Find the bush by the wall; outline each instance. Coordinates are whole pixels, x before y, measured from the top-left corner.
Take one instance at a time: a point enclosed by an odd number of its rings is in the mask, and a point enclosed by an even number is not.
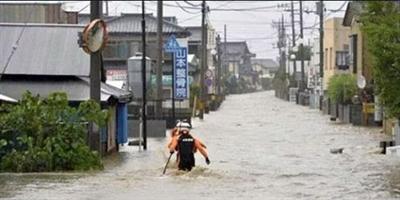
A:
[[[358,90],[356,82],[356,78],[351,74],[338,74],[340,75],[336,75],[332,76],[329,80],[328,87],[328,95],[329,97],[334,103],[347,104],[351,103],[351,100],[353,96],[357,94],[357,90]]]
[[[78,108],[70,107],[65,93],[56,93],[52,94],[47,98],[42,98],[26,93],[17,105],[3,105],[0,110],[0,171],[25,172],[55,171],[66,170],[81,170],[98,169],[102,168],[102,163],[99,154],[90,150],[86,143],[85,137],[87,132],[87,122],[93,122],[102,127],[106,125],[108,113],[101,110],[99,104],[89,101],[81,103]]]

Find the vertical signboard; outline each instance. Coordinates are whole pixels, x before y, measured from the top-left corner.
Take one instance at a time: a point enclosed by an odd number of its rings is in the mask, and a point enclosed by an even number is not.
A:
[[[174,53],[174,82],[175,98],[178,99],[182,100],[184,99],[188,99],[189,95],[188,71],[188,61],[187,59],[188,51],[186,47],[181,47],[183,48],[178,48]]]

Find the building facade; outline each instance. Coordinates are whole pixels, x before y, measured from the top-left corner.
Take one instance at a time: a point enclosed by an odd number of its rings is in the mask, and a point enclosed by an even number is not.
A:
[[[329,19],[324,22],[324,65],[324,73],[323,88],[325,91],[328,87],[330,78],[335,74],[346,73],[350,73],[348,58],[349,50],[349,40],[350,28],[342,25],[343,18],[334,17]]]

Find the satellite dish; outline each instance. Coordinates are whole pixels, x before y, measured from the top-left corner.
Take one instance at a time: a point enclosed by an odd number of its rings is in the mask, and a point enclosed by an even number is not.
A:
[[[366,80],[364,76],[363,75],[359,75],[357,79],[357,85],[360,89],[364,89],[366,85]]]

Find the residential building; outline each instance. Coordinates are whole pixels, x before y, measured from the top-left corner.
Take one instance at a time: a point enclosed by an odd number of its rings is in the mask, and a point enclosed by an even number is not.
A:
[[[333,75],[341,73],[350,73],[349,63],[347,58],[349,53],[349,38],[350,28],[342,25],[343,18],[335,17],[333,18],[327,19],[324,23],[324,65],[323,63],[324,69],[323,89],[326,91],[329,83],[329,80]]]
[[[378,102],[379,96],[374,94],[373,76],[373,72],[370,53],[368,51],[367,40],[364,34],[361,29],[360,17],[367,3],[360,1],[352,1],[348,3],[343,21],[343,25],[350,28],[350,32],[348,36],[350,39],[350,49],[349,53],[350,67],[352,73],[357,76],[357,82],[360,83],[365,79],[365,87],[360,88],[360,94],[361,100],[363,107],[373,105],[374,110],[368,113],[364,113],[363,125],[374,125],[378,122],[382,122],[383,121],[385,132],[390,133],[392,132],[392,125],[397,120],[387,119],[383,119],[383,110],[381,106]]]
[[[107,80],[116,80],[127,81],[127,59],[142,52],[142,30],[141,26],[142,16],[140,13],[122,13],[121,16],[108,16],[104,18],[107,25],[107,29],[109,33],[108,42],[103,53],[104,65],[106,72]],[[157,50],[158,46],[157,41],[157,18],[150,14],[145,14],[146,24],[146,56],[151,59],[152,74],[155,74],[155,67],[157,56]],[[163,43],[172,35],[175,35],[179,44],[184,47],[188,45],[188,38],[190,34],[186,29],[174,23],[164,20],[163,23]],[[172,57],[170,53],[163,52],[163,76],[171,76],[172,72]],[[79,23],[85,24],[89,22],[90,18],[88,14],[80,14],[78,19]],[[170,92],[169,99],[171,96]]]
[[[264,58],[251,58],[252,70],[257,76],[255,81],[255,85],[257,90],[263,89],[267,90],[272,89],[272,81],[279,67],[277,63],[272,59]]]
[[[349,61],[351,72],[357,76],[357,78],[362,76],[365,78],[367,85],[370,85],[373,79],[372,74],[372,67],[369,61],[369,54],[367,50],[366,39],[363,34],[361,30],[361,25],[359,19],[360,19],[360,15],[363,9],[364,3],[356,1],[350,1],[347,6],[344,18],[342,21],[343,26],[347,27],[351,30],[348,35],[349,39]]]
[[[54,92],[65,92],[71,105],[75,106],[82,102],[90,99],[90,55],[86,54],[79,46],[77,42],[79,33],[85,28],[81,25],[42,24],[0,23],[0,53],[0,66],[6,66],[2,75],[0,83],[1,93],[15,100],[20,100],[25,92],[29,91],[34,95],[38,95],[45,97]],[[102,130],[101,140],[103,148],[106,152],[118,150],[118,145],[127,142],[127,108],[126,104],[130,101],[132,95],[130,93],[111,86],[101,82],[101,104],[102,108],[110,110],[111,113],[107,127]],[[14,45],[20,34],[20,39],[17,46]]]
[[[273,78],[275,74],[278,70],[278,65],[273,59],[265,58],[251,58],[252,70],[258,73],[259,77],[260,78],[264,77]]]
[[[206,46],[207,50],[205,67],[206,71],[210,71],[212,73],[206,73],[212,75],[204,78],[211,79],[211,85],[207,85],[208,94],[216,94],[215,80],[216,76],[216,64],[217,66],[216,59],[216,41],[215,30],[210,23],[207,23],[206,30]],[[201,59],[202,49],[201,43],[202,39],[202,26],[187,26],[186,28],[191,34],[188,41],[189,53],[194,54],[197,58]],[[199,82],[196,83],[199,84]]]
[[[245,41],[241,41],[237,42],[222,42],[221,45],[222,54],[225,59],[226,73],[232,74],[233,75],[237,78],[243,77],[252,72],[251,62],[251,58],[256,56],[254,55],[256,54],[251,53]],[[226,53],[225,51],[226,48]]]

